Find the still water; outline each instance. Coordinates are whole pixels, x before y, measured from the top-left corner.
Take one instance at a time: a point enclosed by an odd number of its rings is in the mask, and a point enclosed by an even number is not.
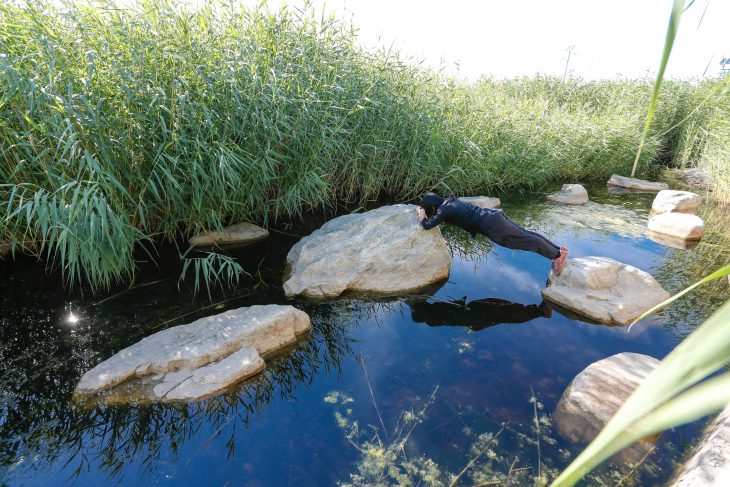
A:
[[[310,338],[289,355],[268,365],[265,374],[223,395],[192,404],[114,406],[87,408],[75,405],[70,394],[82,373],[117,351],[158,330],[241,306],[286,302],[280,287],[286,253],[298,237],[321,225],[322,218],[312,218],[303,225],[277,227],[269,242],[235,251],[250,275],[236,289],[195,296],[187,285],[178,286],[179,264],[173,250],[154,267],[143,262],[134,286],[99,295],[59,287],[61,276],[26,256],[0,268],[0,485],[247,485],[252,486],[420,483],[434,486],[461,472],[474,457],[478,460],[460,476],[460,485],[532,484],[539,475],[550,478],[581,450],[555,433],[550,416],[571,378],[592,362],[626,350],[662,358],[727,296],[703,295],[649,320],[632,330],[588,323],[551,309],[540,300],[550,263],[537,255],[495,247],[481,237],[473,240],[459,229],[443,228],[455,258],[448,282],[427,294],[381,300],[345,299],[327,303],[292,302],[312,316],[314,330]],[[698,250],[674,250],[646,238],[644,228],[653,195],[612,195],[600,188],[591,190],[593,202],[583,207],[552,206],[539,195],[518,195],[502,200],[505,211],[515,220],[569,248],[571,257],[597,255],[614,258],[650,272],[671,293],[696,280],[699,274],[685,265]],[[585,485],[657,485],[666,480],[699,433],[700,425],[690,425],[663,434],[656,449],[632,475],[630,467],[606,464]]]

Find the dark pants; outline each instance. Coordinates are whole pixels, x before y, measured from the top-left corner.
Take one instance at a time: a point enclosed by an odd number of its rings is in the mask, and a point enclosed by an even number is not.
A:
[[[507,217],[502,211],[496,210],[489,210],[484,213],[478,228],[480,234],[484,235],[495,243],[506,248],[536,252],[549,259],[554,259],[560,256],[560,248],[545,237],[538,233],[527,230],[522,227]]]

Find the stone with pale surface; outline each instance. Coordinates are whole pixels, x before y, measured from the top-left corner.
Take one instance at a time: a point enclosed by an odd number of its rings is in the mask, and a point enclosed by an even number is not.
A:
[[[582,257],[568,260],[561,274],[557,277],[551,270],[549,286],[542,290],[543,297],[561,306],[598,322],[615,325],[626,325],[645,312],[670,296],[651,275],[632,266],[604,257]]]
[[[577,375],[564,392],[553,415],[557,431],[564,437],[573,442],[588,443],[595,437],[636,388],[660,363],[657,359],[642,354],[623,352],[598,361],[590,365]],[[618,456],[621,461],[632,462],[640,460],[652,447],[652,442],[645,440],[623,450]]]
[[[691,185],[697,186],[701,188],[708,188],[710,185],[710,179],[706,171],[698,168],[688,168],[676,170],[676,174],[682,179]]]
[[[664,183],[647,181],[634,178],[626,177],[614,174],[610,178],[608,182],[608,186],[615,186],[637,191],[649,191],[651,192],[664,190],[668,189],[668,185]]]
[[[560,191],[551,194],[547,196],[547,199],[551,201],[566,204],[586,204],[589,200],[588,194],[585,188],[579,184],[564,184]]]
[[[649,218],[648,225],[648,231],[669,236],[677,239],[688,240],[700,240],[704,234],[704,222],[699,216],[683,213],[661,213],[663,214],[654,215]]]
[[[291,306],[267,305],[240,308],[200,319],[189,324],[177,326],[155,333],[122,350],[84,374],[75,388],[76,394],[85,395],[99,393],[136,379],[144,379],[151,383],[147,399],[154,401],[174,401],[199,399],[221,392],[231,385],[257,373],[263,368],[263,358],[293,345],[312,328],[307,314]]]
[[[189,239],[189,244],[199,246],[226,245],[241,245],[255,242],[269,237],[269,232],[265,229],[248,222],[243,222],[225,228],[219,231],[205,231]]]
[[[730,485],[730,404],[709,424],[702,439],[690,458],[672,482],[672,487],[693,487],[697,486],[718,487],[725,487]]]
[[[688,191],[666,190],[662,190],[656,196],[652,204],[652,211],[655,213],[662,213],[677,212],[694,214],[699,207],[702,201],[702,197],[694,193]]]
[[[501,207],[501,202],[500,198],[495,197],[481,196],[471,196],[469,197],[459,197],[458,199],[473,205],[483,208],[495,209]]]
[[[448,277],[451,264],[451,255],[439,228],[424,230],[417,221],[416,206],[403,204],[383,207],[363,213],[345,215],[331,220],[310,235],[300,240],[289,252],[287,260],[291,268],[284,286],[285,294],[290,297],[299,295],[311,298],[327,298],[336,297],[348,291],[379,294],[392,294],[413,291],[441,281]]]

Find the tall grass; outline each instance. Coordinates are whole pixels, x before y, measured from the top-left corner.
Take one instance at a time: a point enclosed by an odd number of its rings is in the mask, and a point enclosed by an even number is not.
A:
[[[36,253],[64,268],[68,281],[101,289],[135,274],[134,253],[146,249],[149,255],[163,238],[176,241],[195,232],[247,219],[265,225],[278,218],[295,218],[310,208],[332,208],[337,202],[360,203],[373,198],[406,199],[431,188],[462,193],[491,192],[566,180],[604,179],[612,172],[627,172],[638,147],[646,106],[651,94],[651,81],[582,82],[541,77],[506,81],[484,80],[472,85],[458,84],[389,51],[367,52],[357,47],[354,28],[308,9],[274,11],[215,3],[191,11],[167,1],[141,0],[124,9],[111,4],[20,0],[0,4],[0,236],[17,251]],[[642,171],[653,171],[650,162],[670,160],[681,128],[700,119],[697,131],[705,128],[699,111],[682,124],[705,85],[678,82],[665,84],[639,163]],[[691,147],[693,136],[687,132],[682,147]]]

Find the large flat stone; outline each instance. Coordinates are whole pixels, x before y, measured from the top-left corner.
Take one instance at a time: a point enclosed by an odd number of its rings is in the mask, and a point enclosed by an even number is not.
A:
[[[495,209],[501,207],[501,202],[500,198],[495,197],[481,196],[470,196],[468,197],[459,197],[458,199],[473,205],[483,208]]]
[[[269,231],[251,223],[243,222],[225,228],[219,231],[205,231],[189,239],[190,245],[202,246],[223,245],[227,246],[242,245],[255,242],[269,237]]]
[[[267,305],[240,308],[200,319],[189,324],[173,327],[156,333],[122,350],[84,374],[77,385],[74,392],[84,395],[95,394],[137,379],[144,379],[148,385],[148,399],[155,401],[190,400],[208,396],[221,391],[232,384],[259,372],[263,366],[263,358],[293,345],[312,328],[307,314],[291,306]]]
[[[688,191],[666,190],[661,190],[656,196],[652,204],[652,211],[655,213],[662,213],[677,212],[694,214],[699,207],[702,201],[702,197],[694,193]]]
[[[676,175],[686,182],[690,184],[698,187],[707,189],[710,185],[710,179],[708,175],[704,170],[697,168],[688,168],[676,170]]]
[[[623,352],[601,360],[590,365],[577,375],[564,392],[553,415],[557,431],[564,437],[573,442],[588,443],[594,438],[639,385],[660,363],[657,359],[642,354]],[[620,460],[628,462],[636,462],[653,447],[651,440],[640,442],[623,450],[617,455]]]
[[[589,200],[588,194],[585,188],[579,184],[564,184],[560,191],[551,194],[547,196],[547,200],[564,204],[586,204]]]
[[[569,259],[560,275],[556,276],[551,271],[549,287],[542,290],[543,297],[579,314],[602,323],[617,325],[627,325],[643,313],[670,296],[651,275],[632,266],[604,257],[584,257]]]
[[[674,487],[688,487],[703,486],[710,487],[723,487],[730,486],[730,404],[711,422],[699,444],[671,484]]]
[[[664,190],[668,189],[668,185],[664,183],[647,181],[634,178],[626,177],[614,174],[609,178],[608,185],[636,191],[647,191],[651,192]]]
[[[443,280],[448,276],[451,264],[451,255],[439,228],[424,230],[417,221],[416,207],[412,205],[391,205],[363,213],[346,215],[333,219],[311,234],[298,242],[290,251],[287,257],[291,270],[283,288],[287,296],[303,296],[311,298],[323,298],[336,297],[348,291],[378,294],[393,294],[417,290]]]
[[[699,216],[683,213],[661,213],[663,214],[654,215],[649,218],[648,225],[648,230],[652,232],[669,236],[676,239],[689,240],[700,240],[704,234],[704,222]]]

